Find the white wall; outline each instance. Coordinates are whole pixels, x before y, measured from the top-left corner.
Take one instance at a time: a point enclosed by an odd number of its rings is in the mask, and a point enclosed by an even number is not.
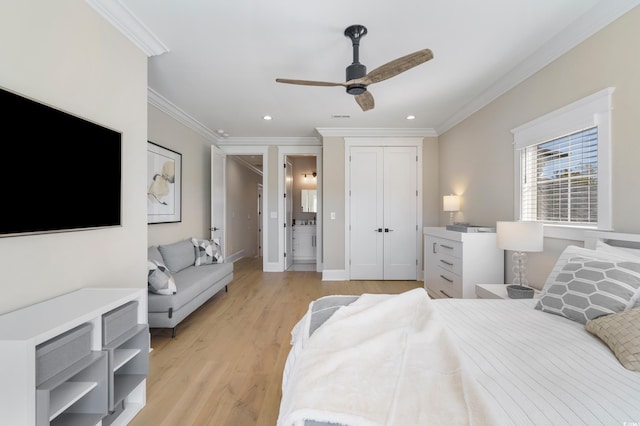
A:
[[[122,226],[107,229],[16,237],[0,238],[0,268],[2,275],[0,282],[0,314],[83,287],[97,286],[112,287],[146,287],[146,252],[147,236],[146,213],[147,67],[147,57],[99,15],[83,0],[58,0],[54,2],[31,0],[3,0],[0,16],[0,86],[65,111],[122,132]],[[11,140],[4,139],[1,143],[28,143],[28,131],[31,124],[25,125],[25,135]],[[52,143],[65,143],[61,140],[52,139]]]
[[[638,118],[640,113],[640,62],[637,57],[640,49],[640,8],[636,7],[625,15],[464,121],[440,136],[440,195],[454,191],[463,195],[462,214],[459,218],[476,224],[490,224],[500,220],[514,220],[513,136],[510,130],[531,120],[607,87],[614,87],[612,121],[613,227],[616,232],[640,232],[638,213],[640,209],[640,192],[637,188],[640,178],[640,144],[637,137]],[[544,253],[529,255],[529,278],[534,286],[541,286],[562,249],[574,241],[546,238]],[[507,282],[511,280],[510,255],[507,259]],[[441,212],[440,223],[444,224],[448,218]]]

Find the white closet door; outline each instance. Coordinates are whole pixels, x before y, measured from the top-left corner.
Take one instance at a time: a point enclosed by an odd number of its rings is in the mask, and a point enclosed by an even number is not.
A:
[[[417,280],[416,250],[417,220],[417,172],[416,147],[384,147],[384,280]]]
[[[383,152],[381,147],[352,147],[350,155],[350,279],[383,279],[383,227]]]
[[[350,153],[350,279],[395,280],[417,280],[416,251],[418,234],[417,225],[417,176],[416,147],[352,147]]]

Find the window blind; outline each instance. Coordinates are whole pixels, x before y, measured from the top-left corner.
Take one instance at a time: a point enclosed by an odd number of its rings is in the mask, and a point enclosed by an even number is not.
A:
[[[591,127],[571,134],[523,148],[521,155],[521,220],[540,221],[550,223],[598,225],[598,127]]]

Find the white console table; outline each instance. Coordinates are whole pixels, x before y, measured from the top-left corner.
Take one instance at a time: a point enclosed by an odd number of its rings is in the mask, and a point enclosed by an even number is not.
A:
[[[100,410],[112,410],[103,399],[108,393],[103,390],[107,386],[112,389],[114,381],[121,380],[116,375],[115,368],[108,367],[106,360],[96,364],[90,359],[85,361],[90,367],[83,368],[80,361],[74,364],[76,377],[95,375],[100,376],[93,388],[103,388],[95,395],[88,395],[91,390],[79,390],[77,395],[67,396],[68,391],[79,383],[75,378],[65,379],[63,375],[72,369],[67,368],[39,388],[36,383],[36,349],[38,345],[49,341],[79,326],[90,324],[90,349],[92,358],[112,357],[114,352],[127,352],[132,354],[136,349],[140,357],[129,362],[128,371],[139,369],[137,380],[123,397],[122,411],[110,417],[111,424],[125,425],[146,405],[146,375],[143,370],[148,367],[149,337],[147,322],[147,288],[84,288],[0,316],[0,352],[2,359],[0,366],[0,411],[2,424],[28,426],[39,424],[68,424],[65,416],[72,417],[77,416],[83,419],[76,424],[100,424]],[[137,318],[137,323],[131,325],[134,336],[121,346],[128,349],[106,351],[102,335],[103,315],[132,301],[137,303],[137,312],[133,311],[133,318]],[[72,405],[85,396],[90,400],[82,406],[97,407],[90,415],[78,414]],[[54,402],[61,407],[53,408]],[[132,350],[131,345],[139,347]],[[53,400],[63,398],[62,402]],[[122,341],[128,337],[123,335]]]

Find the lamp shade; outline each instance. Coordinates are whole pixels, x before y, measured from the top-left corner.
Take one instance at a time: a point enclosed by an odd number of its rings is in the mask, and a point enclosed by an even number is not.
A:
[[[512,222],[504,222],[498,221],[496,228],[496,237],[498,249],[525,252],[538,252],[543,251],[543,224],[539,222],[522,221]]]
[[[443,211],[447,211],[452,212],[459,211],[460,207],[460,200],[459,196],[455,195],[447,195],[443,197]]]

